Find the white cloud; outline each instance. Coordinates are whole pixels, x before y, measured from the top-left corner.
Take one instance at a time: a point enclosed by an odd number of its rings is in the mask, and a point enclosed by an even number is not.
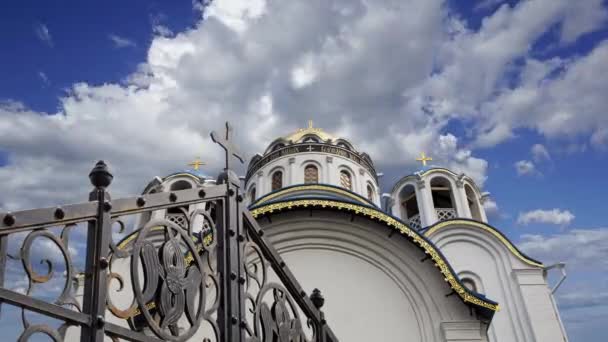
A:
[[[532,257],[542,260],[547,265],[558,262],[566,262],[568,267],[573,270],[580,269],[595,269],[601,272],[608,271],[608,260],[606,256],[608,252],[608,228],[600,228],[598,229],[576,229],[560,234],[556,234],[548,236],[533,234],[525,234],[521,236],[522,239],[518,246],[523,251]]]
[[[605,24],[608,20],[608,10],[602,6],[602,0],[587,0],[583,2],[579,1],[575,1],[570,4],[569,13],[565,18],[561,30],[561,40],[566,43],[570,43],[576,40],[579,36]]]
[[[133,40],[113,34],[109,34],[111,35],[108,35],[108,39],[110,39],[114,45],[115,48],[119,48],[134,47],[136,46],[136,44]]]
[[[519,160],[521,161],[517,161],[514,165],[518,175],[520,176],[527,175],[533,175],[538,174],[538,173],[534,164],[534,163],[528,160]]]
[[[201,8],[205,8],[205,12],[210,17],[214,17],[220,20],[224,24],[234,30],[240,32],[245,31],[252,19],[258,18],[265,12],[266,4],[266,0],[233,0],[231,1],[213,1],[209,7],[205,7],[208,2],[206,1],[200,2],[204,4]]]
[[[48,77],[45,72],[39,71],[38,74],[39,77],[45,86],[49,85],[50,83],[50,81]]]
[[[452,134],[449,133],[444,135],[439,135],[438,147],[434,149],[435,153],[435,156],[432,164],[448,168],[458,173],[464,173],[471,177],[479,186],[483,186],[487,178],[487,169],[488,163],[483,159],[477,158],[472,156],[472,151],[458,146],[458,139]]]
[[[545,146],[541,144],[535,144],[531,147],[531,151],[534,161],[538,163],[544,161],[550,160],[551,158],[549,153]]]
[[[499,216],[499,208],[496,202],[496,201],[491,198],[486,198],[483,202],[483,206],[486,214],[488,218],[495,217]]]
[[[549,210],[543,210],[539,209],[526,212],[520,213],[517,221],[520,225],[521,224],[527,225],[531,223],[541,223],[557,225],[564,226],[568,225],[574,220],[575,216],[568,210],[555,209],[557,208]]]
[[[419,103],[414,109],[428,108],[436,118],[453,118],[471,120],[476,147],[490,147],[514,137],[514,130],[519,128],[532,129],[547,137],[566,136],[572,137],[578,134],[591,134],[599,128],[608,126],[607,117],[604,113],[608,101],[601,90],[608,87],[606,80],[594,76],[599,71],[608,68],[607,48],[598,45],[589,55],[567,60],[556,58],[545,60],[536,60],[531,57],[531,50],[537,39],[547,32],[549,28],[575,22],[582,13],[594,12],[603,17],[606,10],[600,1],[537,0],[520,2],[512,7],[505,3],[482,21],[481,28],[477,31],[470,30],[464,21],[453,17],[448,20],[448,39],[437,46],[434,61],[436,70],[433,75],[407,91],[407,96]],[[576,29],[562,31],[562,38],[571,41],[602,26],[602,21],[592,20],[582,25],[573,25]],[[525,60],[524,66],[520,67],[516,60]],[[513,75],[517,75],[518,82],[513,83]]]
[[[166,26],[159,24],[153,26],[153,30],[154,34],[164,37],[168,37],[173,36],[174,33]]]
[[[41,23],[39,23],[35,26],[34,31],[38,39],[44,43],[51,47],[55,46],[54,45],[52,37],[48,28],[45,24]]]
[[[262,151],[271,140],[305,125],[312,118],[317,126],[351,139],[358,148],[369,153],[379,167],[403,170],[416,166],[415,158],[422,150],[434,157],[433,164],[469,174],[482,185],[487,176],[487,162],[474,154],[476,146],[490,146],[511,137],[516,127],[532,128],[548,136],[561,135],[561,130],[591,134],[608,125],[598,108],[606,108],[603,79],[596,77],[607,65],[603,46],[596,47],[589,55],[571,60],[536,61],[529,56],[530,45],[552,25],[565,21],[572,1],[525,1],[513,7],[504,5],[484,19],[480,31],[473,31],[449,13],[442,0],[376,1],[372,5],[367,1],[268,1],[214,1],[200,16],[205,18],[189,29],[166,36],[158,30],[153,37],[146,59],[125,83],[77,84],[62,99],[57,113],[39,113],[13,102],[0,105],[0,145],[9,152],[9,164],[0,168],[0,192],[16,195],[3,197],[1,207],[14,209],[84,199],[88,190],[86,175],[96,159],[102,158],[112,165],[116,177],[110,191],[136,193],[154,176],[181,169],[186,162],[202,152],[210,168],[221,165],[219,152],[207,137],[210,130],[221,128],[224,120],[235,122],[237,140],[248,156]],[[527,60],[521,84],[512,89],[503,84],[504,74],[512,71],[514,59]],[[446,131],[449,121],[469,121],[472,144]],[[299,79],[301,87],[293,87],[293,68],[310,67]],[[577,113],[577,123],[560,124],[570,113]],[[565,71],[558,77],[547,77],[561,68]],[[196,2],[201,11],[210,2]]]
[[[317,68],[315,64],[314,57],[311,55],[306,55],[292,70],[291,77],[292,85],[295,89],[299,89],[307,86],[313,83],[316,79],[318,75]]]

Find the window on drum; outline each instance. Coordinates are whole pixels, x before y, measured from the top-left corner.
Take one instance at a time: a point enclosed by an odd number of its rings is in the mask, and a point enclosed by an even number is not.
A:
[[[305,184],[309,184],[318,183],[319,179],[318,174],[318,169],[316,166],[312,165],[308,165],[305,167],[304,174],[304,182]]]
[[[348,172],[344,170],[340,171],[340,182],[341,186],[347,189],[352,191],[352,178],[349,172]]]
[[[271,190],[274,191],[282,188],[283,184],[283,175],[282,171],[277,171],[273,173],[272,178]]]

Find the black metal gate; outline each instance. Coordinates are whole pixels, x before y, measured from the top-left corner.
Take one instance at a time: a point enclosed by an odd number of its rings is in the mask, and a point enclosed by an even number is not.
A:
[[[290,341],[337,341],[320,310],[324,300],[317,289],[309,296],[296,280],[285,263],[265,237],[255,220],[243,205],[239,178],[230,170],[229,161],[232,156],[241,159],[229,140],[230,128],[227,123],[226,138],[212,132],[212,138],[226,150],[226,167],[215,186],[111,200],[107,189],[113,178],[103,161],[99,161],[89,176],[94,187],[88,202],[59,207],[0,214],[0,301],[3,316],[10,311],[19,311],[18,341],[25,341],[41,334],[55,341],[73,340],[88,341],[262,341],[267,342]],[[22,272],[24,277],[22,290],[15,289],[6,277],[12,272]],[[166,215],[157,215],[171,208],[184,211],[184,217],[179,221],[168,219]],[[41,293],[36,289],[52,283],[59,290]],[[119,241],[114,241],[113,234],[129,233]],[[44,248],[55,250],[55,257],[47,255]],[[183,210],[187,206],[195,210]]]

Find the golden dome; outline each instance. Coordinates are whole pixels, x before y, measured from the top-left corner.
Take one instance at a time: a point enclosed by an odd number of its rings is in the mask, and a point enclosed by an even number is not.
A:
[[[324,131],[321,128],[313,127],[313,123],[312,120],[309,120],[307,128],[300,128],[295,132],[283,138],[287,141],[297,142],[307,135],[313,135],[324,141],[331,140],[335,140],[334,136]]]

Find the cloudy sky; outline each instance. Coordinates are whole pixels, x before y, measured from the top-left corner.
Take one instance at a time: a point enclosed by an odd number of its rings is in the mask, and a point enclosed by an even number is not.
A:
[[[608,227],[605,217],[608,156],[608,2],[599,0],[468,1],[454,0],[217,0],[209,5],[198,1],[107,1],[96,3],[77,1],[48,2],[13,0],[3,2],[0,19],[0,212],[84,200],[89,189],[87,174],[97,159],[106,159],[116,178],[110,190],[116,196],[138,193],[152,177],[182,169],[197,155],[207,162],[206,172],[214,176],[221,165],[220,150],[210,142],[209,132],[228,120],[234,123],[237,141],[248,157],[262,151],[271,140],[305,125],[309,118],[326,130],[345,137],[371,155],[378,169],[384,172],[383,185],[386,192],[397,179],[418,169],[414,157],[423,150],[433,157],[434,164],[470,174],[494,199],[486,205],[493,223],[529,254],[547,263],[567,262],[569,278],[556,294],[571,341],[604,341],[608,311]]]

